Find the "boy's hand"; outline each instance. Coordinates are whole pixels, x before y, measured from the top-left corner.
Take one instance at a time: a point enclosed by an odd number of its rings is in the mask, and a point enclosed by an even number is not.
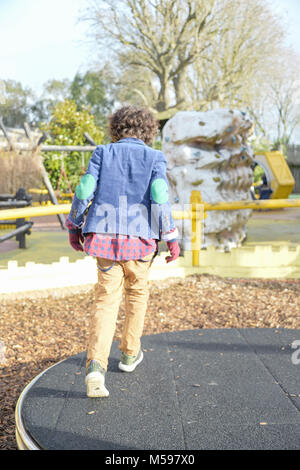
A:
[[[81,230],[75,231],[69,231],[69,242],[73,249],[77,251],[81,251],[83,252],[84,250],[82,245],[84,241],[84,238],[82,234]]]
[[[174,241],[167,242],[167,245],[170,252],[171,256],[168,256],[165,258],[167,263],[168,263],[175,260],[179,257],[180,252],[180,248],[178,243],[176,240]]]

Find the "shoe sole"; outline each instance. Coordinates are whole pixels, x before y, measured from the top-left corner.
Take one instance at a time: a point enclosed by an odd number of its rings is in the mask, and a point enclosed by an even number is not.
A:
[[[87,389],[87,396],[92,398],[103,397],[107,397],[109,396],[109,392],[106,388],[104,383],[105,381],[104,377],[101,373],[97,372],[91,372],[91,373],[87,375],[85,381]]]
[[[142,362],[144,355],[143,357],[143,352],[141,352],[141,356],[137,361],[130,365],[126,365],[124,364],[120,361],[118,366],[120,370],[124,371],[125,372],[133,372],[139,363],[140,364]]]

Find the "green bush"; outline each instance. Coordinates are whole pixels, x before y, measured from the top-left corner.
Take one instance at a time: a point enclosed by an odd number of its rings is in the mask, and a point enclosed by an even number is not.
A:
[[[41,125],[41,129],[49,133],[51,138],[46,141],[46,144],[57,145],[86,145],[86,140],[83,133],[87,132],[98,145],[103,144],[104,131],[95,124],[94,116],[90,113],[89,109],[83,109],[79,111],[75,102],[70,100],[66,100],[56,105],[49,123]],[[79,182],[80,178],[87,167],[91,153],[74,152],[48,152],[43,154],[43,161],[54,189],[58,189],[58,185],[63,165],[68,178],[62,177],[60,183],[60,190],[67,193],[69,188],[68,181],[70,184],[71,190],[74,191]]]
[[[257,165],[254,170],[254,183],[257,183],[262,182],[262,178],[264,174],[265,173],[263,168],[261,166]]]

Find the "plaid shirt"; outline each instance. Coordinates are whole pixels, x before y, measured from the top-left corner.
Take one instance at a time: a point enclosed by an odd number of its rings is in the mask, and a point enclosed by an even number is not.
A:
[[[105,234],[89,233],[85,236],[84,245],[84,250],[87,255],[95,257],[99,257],[114,260],[131,260],[140,259],[158,249],[158,240],[154,239],[144,239],[134,236],[117,234],[114,236]],[[78,228],[71,223],[67,217],[66,226],[70,232],[77,232]],[[169,232],[170,236],[168,241],[172,241],[172,232],[177,231],[176,228]]]

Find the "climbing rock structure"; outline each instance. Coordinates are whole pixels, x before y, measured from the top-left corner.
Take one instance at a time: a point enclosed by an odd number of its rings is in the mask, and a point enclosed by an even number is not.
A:
[[[189,204],[192,190],[200,191],[203,202],[214,203],[224,201],[251,200],[250,188],[253,183],[253,172],[251,168],[254,159],[254,155],[247,138],[253,133],[253,123],[245,113],[237,110],[220,109],[206,112],[183,111],[178,113],[166,123],[163,129],[162,148],[168,163],[168,175],[170,186],[170,202],[173,208],[183,209],[185,204]],[[234,247],[239,247],[246,236],[246,223],[251,214],[251,210],[236,210],[232,211],[208,211],[204,222],[202,243],[203,247],[214,246],[223,251],[227,251]],[[181,246],[187,250],[191,249],[191,221],[176,221],[181,237]]]

